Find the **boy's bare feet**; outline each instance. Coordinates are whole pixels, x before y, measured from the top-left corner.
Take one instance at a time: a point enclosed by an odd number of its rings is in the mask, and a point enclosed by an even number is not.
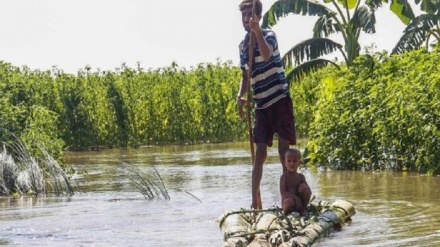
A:
[[[262,209],[262,204],[260,192],[259,190],[257,197],[258,198],[254,198],[257,200],[253,200],[251,205],[251,209]]]
[[[304,211],[301,211],[301,216],[304,217],[305,220],[307,220],[311,217],[310,216],[306,210],[302,210]]]
[[[308,216],[308,212],[306,210],[302,210],[304,211],[301,211],[301,216],[307,217]]]

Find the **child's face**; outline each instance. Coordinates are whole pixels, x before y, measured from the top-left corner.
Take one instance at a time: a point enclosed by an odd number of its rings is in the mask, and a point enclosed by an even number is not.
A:
[[[296,153],[292,152],[287,152],[285,155],[285,165],[288,171],[294,172],[297,171],[298,167],[300,166],[301,162],[300,156]]]
[[[248,8],[243,8],[245,9],[241,10],[242,18],[242,23],[245,30],[246,31],[248,32],[250,30],[249,23],[250,20],[252,16],[252,8],[250,7]]]

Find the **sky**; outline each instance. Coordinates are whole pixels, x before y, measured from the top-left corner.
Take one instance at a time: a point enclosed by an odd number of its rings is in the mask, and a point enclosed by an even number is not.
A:
[[[144,69],[156,69],[170,66],[174,61],[180,67],[189,69],[203,63],[211,63],[231,61],[238,66],[238,45],[245,33],[241,21],[241,16],[238,8],[239,0],[61,0],[0,0],[0,59],[17,67],[27,66],[32,69],[49,70],[56,67],[70,74],[89,66],[94,70],[114,70],[121,67],[123,63],[130,67],[137,67],[138,62]],[[374,51],[390,51],[401,37],[404,26],[389,10],[389,6],[385,6],[376,12],[376,34],[361,34],[361,47],[375,45]],[[282,55],[294,45],[312,36],[312,28],[317,17],[291,15],[282,19],[272,28],[276,33]],[[276,0],[262,0],[264,13]],[[334,40],[340,42],[339,37],[334,36]]]

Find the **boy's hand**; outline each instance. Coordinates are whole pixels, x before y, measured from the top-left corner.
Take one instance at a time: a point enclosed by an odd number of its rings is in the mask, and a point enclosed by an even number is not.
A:
[[[305,183],[301,183],[298,189],[298,192],[301,194],[305,192],[310,190],[309,186],[306,184]]]
[[[262,31],[261,30],[259,23],[260,19],[260,18],[257,17],[259,16],[254,15],[253,16],[249,21],[249,26],[252,31],[256,34],[257,34]]]
[[[243,106],[245,105],[247,101],[242,97],[237,97],[237,104],[238,114],[241,120],[243,120],[245,116],[245,114],[243,110]]]

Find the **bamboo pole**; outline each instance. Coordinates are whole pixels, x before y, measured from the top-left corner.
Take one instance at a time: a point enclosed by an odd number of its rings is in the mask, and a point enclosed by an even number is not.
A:
[[[248,78],[247,85],[247,121],[249,136],[250,147],[251,153],[252,165],[256,164],[255,163],[255,153],[253,141],[252,125],[251,118],[251,85],[252,87],[251,79],[253,63],[253,58],[254,54],[253,53],[254,49],[253,45],[256,43],[253,41],[254,37],[252,30],[249,31],[249,35],[248,56],[248,73],[247,80]],[[259,0],[255,0],[253,1],[252,10],[252,19],[255,15],[255,8],[256,2]]]

